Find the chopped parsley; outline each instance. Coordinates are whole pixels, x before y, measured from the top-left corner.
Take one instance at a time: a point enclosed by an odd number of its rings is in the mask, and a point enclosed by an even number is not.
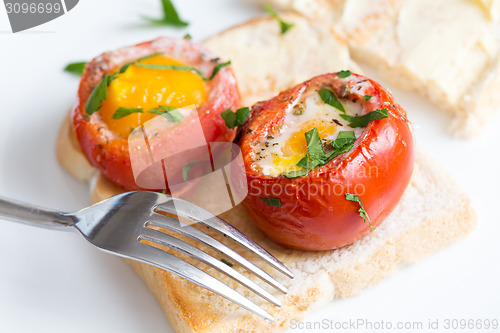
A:
[[[384,108],[385,109],[381,109],[375,110],[361,116],[351,116],[343,114],[340,115],[342,118],[350,122],[349,125],[351,127],[364,127],[366,126],[372,121],[385,118],[388,118],[388,110]]]
[[[363,99],[366,101],[368,101],[374,96],[368,95],[364,95]]]
[[[322,100],[327,104],[339,110],[344,113],[346,112],[343,106],[337,98],[333,91],[323,88],[319,90],[319,94]]]
[[[273,206],[277,207],[281,207],[281,202],[279,198],[264,198],[260,197],[261,200],[267,204]]]
[[[223,258],[222,257],[221,262],[222,262],[230,267],[234,266],[233,265],[233,264],[229,262]]]
[[[141,108],[133,108],[119,107],[112,116],[111,118],[114,119],[120,119],[131,114],[136,113],[143,113],[143,109]]]
[[[158,106],[158,107],[145,111],[147,112],[165,116],[170,122],[178,123],[182,121],[183,115],[179,112],[177,108],[168,106]],[[119,107],[115,112],[112,117],[112,119],[120,119],[131,114],[136,113],[142,113],[144,112],[143,108],[133,108]]]
[[[197,164],[203,162],[201,161],[192,161],[194,162],[190,162],[183,166],[182,171],[182,176],[183,180],[187,182],[189,179],[189,173],[192,168]]]
[[[250,110],[248,107],[246,107],[238,109],[234,112],[229,108],[224,111],[220,114],[221,118],[224,119],[226,126],[230,129],[243,125],[249,116],[250,114]]]
[[[337,73],[337,76],[340,78],[346,78],[352,75],[351,71],[347,70],[342,70]]]
[[[294,26],[294,24],[283,21],[276,11],[269,5],[265,3],[264,8],[272,17],[273,17],[279,22],[281,30],[281,34],[284,34],[290,29]]]
[[[171,70],[186,71],[190,71],[195,73],[200,76],[201,79],[205,81],[209,81],[213,79],[218,72],[223,68],[231,64],[228,60],[227,62],[218,64],[215,66],[213,71],[210,77],[205,77],[203,73],[198,69],[194,67],[186,65],[180,65],[158,64],[149,64],[133,63],[140,67],[151,69],[162,70]]]
[[[296,165],[304,169],[282,174],[288,178],[294,178],[306,175],[315,167],[325,165],[336,157],[343,153],[349,152],[352,148],[356,139],[354,131],[340,131],[336,139],[326,146],[331,149],[327,152],[324,151],[320,137],[316,127],[305,133],[306,140],[307,144],[308,154],[297,163]]]
[[[161,0],[163,13],[163,18],[159,19],[152,18],[143,16],[143,18],[151,23],[159,25],[165,25],[177,27],[185,27],[189,25],[189,23],[180,19],[180,18],[174,6],[170,0]]]
[[[66,72],[74,74],[79,76],[83,74],[84,69],[87,63],[88,62],[77,62],[75,63],[71,63],[67,65],[64,69]]]
[[[364,208],[362,203],[361,200],[358,195],[354,194],[346,194],[345,196],[346,200],[356,202],[358,203],[360,207],[358,211],[360,218],[361,216],[366,224],[366,220],[368,220],[369,225],[373,230],[375,229],[372,225],[369,217],[365,209]]]

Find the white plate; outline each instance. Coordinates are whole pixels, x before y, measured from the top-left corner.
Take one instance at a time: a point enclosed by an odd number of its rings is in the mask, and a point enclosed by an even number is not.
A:
[[[61,71],[66,63],[88,59],[104,51],[166,35],[180,37],[189,32],[197,42],[225,28],[263,13],[246,1],[219,0],[215,1],[190,0],[176,1],[181,16],[192,23],[187,29],[146,26],[139,15],[160,15],[158,0],[118,0],[83,0],[69,13],[47,24],[16,34],[11,34],[5,11],[0,5],[0,195],[63,210],[74,210],[89,204],[88,189],[68,175],[57,163],[54,150],[57,131],[75,97],[79,79]],[[346,300],[338,300],[308,316],[301,330],[297,327],[290,332],[333,332],[338,325],[347,325],[350,321],[369,319],[375,330],[380,331],[381,322],[422,322],[423,328],[427,329],[429,320],[439,320],[440,330],[444,330],[445,319],[500,319],[500,272],[498,268],[500,223],[500,162],[498,118],[492,119],[492,123],[479,138],[469,141],[452,138],[446,130],[451,118],[443,114],[417,96],[392,89],[398,101],[406,108],[417,127],[416,136],[418,142],[456,178],[472,197],[479,216],[479,225],[476,231],[463,240],[433,255],[419,264],[406,268],[360,295]],[[75,234],[45,230],[12,223],[1,220],[0,225],[0,332],[173,332],[162,311],[143,283],[124,262],[117,258],[97,251]],[[307,329],[306,325],[321,325],[315,329]]]

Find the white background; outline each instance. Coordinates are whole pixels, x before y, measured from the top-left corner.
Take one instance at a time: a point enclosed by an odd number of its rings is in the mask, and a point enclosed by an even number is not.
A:
[[[88,189],[68,175],[57,163],[54,150],[57,131],[75,97],[78,79],[62,71],[66,63],[90,59],[104,51],[166,35],[180,37],[189,32],[197,42],[226,28],[263,13],[245,1],[220,0],[214,1],[191,0],[175,1],[181,16],[192,23],[185,29],[147,26],[139,15],[161,16],[159,0],[83,0],[66,15],[44,25],[16,34],[11,34],[4,7],[0,5],[0,195],[62,210],[76,210],[89,204]],[[404,93],[388,85],[417,128],[416,135],[418,143],[452,174],[471,196],[478,213],[479,222],[477,230],[461,241],[433,255],[419,264],[406,268],[360,295],[346,300],[338,300],[308,316],[306,322],[327,320],[346,321],[367,318],[373,321],[422,321],[425,328],[429,319],[438,319],[442,329],[446,318],[500,319],[500,240],[500,196],[499,117],[494,118],[479,138],[469,141],[453,138],[447,130],[451,119],[415,95]],[[39,229],[0,220],[0,332],[173,332],[160,307],[142,282],[124,262],[110,255],[102,253],[87,244],[76,234]],[[330,332],[334,328],[323,330],[295,329],[290,332]]]

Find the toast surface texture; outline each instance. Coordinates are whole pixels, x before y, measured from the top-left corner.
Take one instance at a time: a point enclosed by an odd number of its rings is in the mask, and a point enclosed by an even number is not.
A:
[[[371,234],[351,245],[338,250],[318,252],[307,252],[285,249],[268,240],[255,227],[241,206],[236,207],[220,216],[265,248],[288,267],[296,276],[292,280],[271,269],[264,263],[218,234],[211,234],[266,270],[288,288],[288,295],[283,295],[270,289],[284,305],[280,308],[267,303],[214,269],[199,263],[194,264],[226,283],[262,307],[277,319],[275,323],[265,321],[223,298],[188,281],[154,267],[134,261],[128,261],[159,301],[176,332],[284,332],[289,328],[291,319],[302,320],[308,313],[338,297],[346,297],[360,293],[362,289],[381,280],[402,266],[416,262],[431,253],[461,238],[473,229],[476,222],[475,213],[467,196],[447,173],[421,151],[417,151],[415,170],[411,182],[399,204],[390,216]],[[308,59],[318,60],[316,53],[304,53],[298,61],[305,66],[303,76],[300,68],[285,68],[293,74],[276,73],[280,61],[261,71],[253,68],[260,65],[260,60],[250,59],[255,55],[240,55],[248,50],[232,49],[226,40],[228,35],[245,36],[253,29],[265,31],[274,28],[279,35],[279,27],[274,20],[261,19],[239,26],[210,39],[206,44],[223,57],[233,60],[235,72],[238,78],[244,101],[253,102],[277,93],[290,85],[314,75],[316,70],[329,71],[345,69],[345,65],[350,63],[348,56],[340,68],[325,68],[307,67]],[[85,181],[91,174],[91,198],[93,203],[122,192],[87,163],[83,165],[81,152],[77,144],[65,144],[60,142],[73,140],[69,119],[65,119],[58,140],[58,157],[61,164],[78,179]],[[199,247],[217,258],[221,255],[201,246]],[[235,269],[255,280],[252,276],[235,265]],[[271,45],[278,40],[277,36],[269,36]],[[293,51],[295,46],[287,43],[289,48],[283,54]],[[194,263],[189,257],[174,253],[187,261]],[[298,17],[295,22],[300,29],[302,18]],[[332,49],[330,57],[336,57],[335,52],[345,52]],[[205,196],[206,200],[218,200],[213,196]],[[233,40],[238,46],[241,41]]]
[[[204,45],[226,60],[230,60],[237,78],[243,106],[249,106],[258,101],[269,99],[279,92],[317,75],[348,69],[359,73],[359,67],[351,60],[347,44],[327,25],[310,20],[300,15],[289,13],[282,15],[283,19],[295,25],[283,35],[277,20],[271,17],[258,18],[229,29],[205,41]]]
[[[353,59],[363,65],[367,65],[375,69],[380,77],[397,86],[424,96],[441,109],[453,114],[452,132],[464,137],[472,137],[478,134],[485,125],[498,110],[497,106],[500,102],[500,69],[499,42],[495,31],[498,27],[500,8],[499,1],[461,0],[275,0],[270,2],[277,8],[299,12],[317,20],[322,20],[334,25],[348,43]]]

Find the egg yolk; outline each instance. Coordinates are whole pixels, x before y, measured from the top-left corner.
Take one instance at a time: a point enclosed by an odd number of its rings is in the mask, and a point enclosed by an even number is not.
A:
[[[125,138],[129,135],[131,131],[157,115],[145,111],[162,106],[169,106],[179,108],[192,105],[199,106],[203,104],[207,98],[205,83],[197,74],[190,71],[151,69],[131,65],[123,74],[119,74],[109,85],[106,99],[102,104],[99,112],[109,129]],[[162,56],[157,56],[141,61],[142,64],[187,65],[178,61]],[[111,119],[119,107],[130,108],[142,108],[144,113],[132,113],[120,119]],[[114,70],[119,71],[119,67]]]
[[[315,128],[316,128],[321,139],[323,139],[334,134],[336,130],[336,126],[323,120],[316,120],[312,119],[302,124],[298,132],[293,133],[281,149],[283,156],[275,155],[273,157],[274,168],[280,173],[290,172],[302,169],[296,165],[307,153],[307,142],[305,138],[305,133]]]

